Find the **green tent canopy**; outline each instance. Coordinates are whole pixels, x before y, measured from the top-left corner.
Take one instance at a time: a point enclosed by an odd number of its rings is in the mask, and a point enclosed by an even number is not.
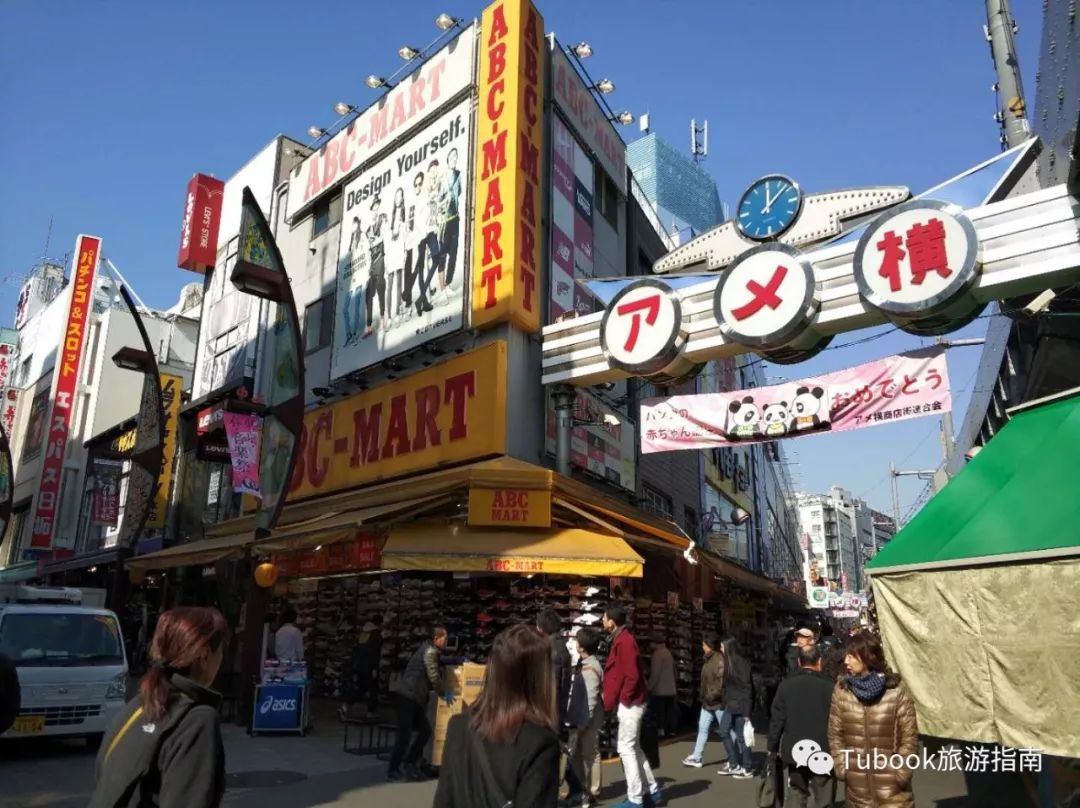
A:
[[[871,575],[903,570],[927,569],[1080,555],[1080,388],[1050,403],[1033,402],[1018,409],[1005,427],[865,566]]]

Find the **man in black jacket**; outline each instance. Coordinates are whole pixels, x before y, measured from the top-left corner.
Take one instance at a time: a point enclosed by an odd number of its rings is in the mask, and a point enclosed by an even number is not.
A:
[[[807,808],[808,800],[812,797],[815,808],[831,806],[835,800],[836,783],[831,774],[815,774],[805,765],[808,750],[816,748],[828,753],[828,722],[833,689],[833,682],[822,673],[823,660],[820,648],[814,644],[799,649],[798,671],[782,681],[773,700],[767,747],[770,754],[780,753],[780,757],[787,766],[791,800],[790,805],[796,808]]]
[[[430,694],[441,690],[443,683],[443,671],[440,662],[440,654],[446,647],[449,635],[443,626],[434,626],[430,639],[424,641],[411,657],[401,678],[398,690],[397,732],[389,763],[387,778],[391,781],[404,779],[417,780],[425,779],[420,765],[421,756],[432,731],[427,715],[427,708]],[[442,697],[448,704],[453,702],[453,694],[445,693]],[[415,731],[415,737],[410,745],[408,741]],[[401,767],[403,762],[405,767],[403,772]]]
[[[575,746],[576,739],[570,737],[570,733],[576,731],[568,728],[566,723],[570,684],[573,672],[572,659],[565,640],[561,635],[562,629],[562,620],[554,609],[548,608],[538,613],[536,627],[545,636],[550,638],[552,663],[556,687],[556,702],[559,736],[564,749]],[[564,750],[560,757],[559,782],[568,777],[567,787],[560,790],[563,797],[572,792],[576,793],[580,791],[577,783],[573,782],[573,770],[569,768],[567,755]]]

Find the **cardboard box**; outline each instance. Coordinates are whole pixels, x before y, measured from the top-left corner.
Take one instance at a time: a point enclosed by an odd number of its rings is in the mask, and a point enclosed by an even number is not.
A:
[[[464,705],[473,703],[482,689],[486,670],[485,666],[473,663],[467,663],[461,666],[447,669],[443,693],[450,692],[454,694],[454,701],[451,706],[441,699],[442,693],[438,694],[434,714],[432,744],[430,758],[432,765],[437,766],[441,765],[444,744],[446,739],[449,721],[452,717],[461,713]]]

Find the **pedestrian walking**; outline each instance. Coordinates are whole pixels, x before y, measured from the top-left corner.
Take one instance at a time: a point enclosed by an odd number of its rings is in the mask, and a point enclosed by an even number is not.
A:
[[[787,768],[790,801],[784,804],[798,808],[807,808],[809,803],[815,808],[829,808],[836,799],[836,781],[831,774],[816,774],[809,769],[804,758],[801,765],[797,760],[793,750],[808,741],[816,743],[821,751],[829,752],[828,725],[834,683],[823,672],[824,661],[821,646],[811,645],[799,650],[799,670],[785,679],[780,685],[772,704],[767,749],[771,755],[778,755]]]
[[[209,689],[221,665],[228,634],[226,622],[216,609],[183,606],[160,614],[149,653],[149,669],[141,679],[138,696],[126,705],[106,734],[96,762],[96,787],[89,808],[218,808],[225,790],[225,758],[219,720],[220,695]]]
[[[677,693],[675,661],[662,636],[653,641],[647,686],[650,693],[650,704],[660,736],[676,734],[678,722],[676,697]]]
[[[556,728],[563,752],[560,757],[559,772],[560,796],[565,797],[575,789],[580,790],[580,783],[567,782],[563,787],[563,781],[567,779],[572,780],[574,774],[567,776],[569,752],[574,729],[567,724],[567,714],[572,674],[572,659],[566,642],[561,635],[562,629],[562,621],[555,609],[545,608],[537,615],[536,628],[549,642],[555,692],[556,718]]]
[[[702,645],[705,660],[701,670],[699,696],[702,705],[699,717],[698,734],[693,752],[682,761],[683,765],[696,768],[703,767],[703,756],[713,720],[722,725],[724,716],[723,703],[725,664],[724,655],[720,653],[721,643],[715,634],[706,634],[703,640]]]
[[[599,734],[604,722],[603,693],[603,667],[596,655],[600,645],[600,633],[595,629],[586,627],[580,629],[576,637],[579,659],[578,669],[585,688],[588,716],[587,722],[573,733],[573,743],[569,745],[570,768],[578,784],[577,790],[569,794],[568,805],[587,807],[596,801],[602,788],[601,761],[599,750]]]
[[[785,675],[789,675],[798,671],[798,654],[800,649],[807,646],[815,643],[815,633],[810,627],[802,626],[795,631],[794,640],[788,647],[786,657],[786,668]]]
[[[652,804],[658,808],[666,803],[641,745],[641,730],[648,697],[642,672],[639,650],[636,640],[626,627],[626,612],[622,606],[616,603],[608,606],[603,616],[602,625],[611,636],[610,648],[604,668],[603,697],[605,711],[616,713],[618,721],[617,750],[621,760],[627,785],[627,798],[615,808],[632,808],[643,805],[646,793],[650,796]]]
[[[17,670],[14,664],[7,656],[0,654],[0,736],[12,726],[21,706],[21,693]]]
[[[400,682],[397,697],[397,730],[388,768],[387,779],[393,781],[405,779],[416,780],[424,779],[425,774],[420,765],[423,751],[432,731],[427,715],[429,697],[432,692],[440,692],[443,685],[443,671],[440,661],[440,652],[447,646],[448,634],[443,626],[435,626],[426,640],[418,647],[409,660]],[[449,704],[453,704],[453,694],[446,693],[441,697]],[[408,743],[415,732],[415,737]]]
[[[476,701],[449,721],[444,756],[433,808],[504,808],[509,805],[524,808],[553,808],[557,805],[559,753],[554,696],[554,679],[550,662],[550,643],[532,626],[518,625],[504,630],[495,638],[487,666],[484,685]]]
[[[290,605],[286,605],[281,611],[280,620],[280,626],[274,634],[274,649],[276,658],[280,660],[299,661],[304,660],[304,644],[302,632],[295,624],[297,617],[296,609]]]
[[[339,709],[339,716],[343,720],[356,717],[356,712],[374,713],[377,707],[378,697],[378,670],[381,656],[382,640],[381,626],[383,621],[382,615],[376,615],[362,627],[349,661],[347,681],[347,703]]]
[[[850,639],[846,645],[844,663],[848,674],[839,679],[834,689],[829,717],[828,738],[836,779],[845,785],[846,807],[854,808],[914,808],[911,768],[875,767],[875,758],[899,755],[904,760],[918,751],[918,732],[915,708],[908,689],[899,676],[888,671],[880,642],[874,635],[864,632]]]
[[[744,725],[750,718],[752,703],[752,681],[749,661],[738,651],[736,641],[732,636],[721,642],[721,652],[724,658],[723,713],[720,723],[719,732],[727,754],[727,762],[717,773],[737,779],[748,779],[753,777],[752,752],[744,738]]]

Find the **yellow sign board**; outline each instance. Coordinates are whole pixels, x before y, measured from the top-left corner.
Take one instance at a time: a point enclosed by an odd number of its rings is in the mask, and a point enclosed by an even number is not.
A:
[[[149,529],[161,529],[165,527],[177,445],[177,431],[183,381],[182,377],[160,372],[159,377],[163,408],[165,416],[165,434],[163,446],[162,464],[160,472],[158,489],[150,504],[150,508],[145,527]]]
[[[426,370],[306,413],[299,448],[299,454],[288,494],[289,501],[320,495],[414,472],[435,469],[445,465],[505,453],[505,432],[507,344],[499,340]]]
[[[468,522],[472,526],[509,526],[547,528],[551,526],[551,494],[549,490],[470,488]]]
[[[530,334],[540,330],[539,272],[541,227],[540,154],[542,143],[544,80],[543,57],[543,19],[529,0],[498,0],[483,11],[481,29],[475,170],[475,209],[473,257],[472,326],[482,328],[509,321]]]

